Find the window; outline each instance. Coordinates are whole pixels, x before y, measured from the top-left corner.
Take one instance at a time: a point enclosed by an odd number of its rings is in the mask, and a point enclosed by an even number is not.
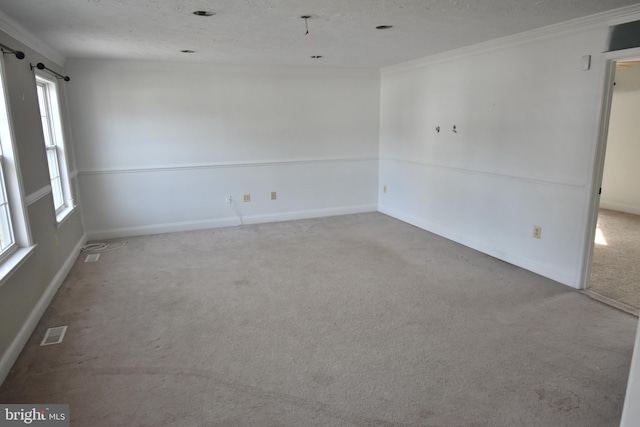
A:
[[[33,250],[26,212],[26,207],[23,199],[21,185],[19,179],[20,175],[11,123],[9,104],[6,97],[6,86],[3,60],[0,55],[0,287],[9,276],[32,254]]]
[[[65,152],[64,138],[61,123],[56,81],[39,74],[36,77],[37,93],[46,151],[55,211],[59,223],[73,210],[73,201],[71,195]]]
[[[8,111],[5,99],[4,84],[1,83],[2,79],[0,79],[0,98],[2,98],[0,102],[0,261],[2,261],[12,254],[17,248],[15,240],[11,215],[11,208],[7,190],[7,176],[5,170],[5,166],[9,163],[12,156],[5,156],[3,151],[11,151],[12,147],[9,143],[11,140]]]
[[[5,163],[5,159],[0,150],[0,261],[12,252],[16,246],[13,231],[13,226],[11,218],[11,214],[5,180],[4,176],[5,176],[3,165]]]

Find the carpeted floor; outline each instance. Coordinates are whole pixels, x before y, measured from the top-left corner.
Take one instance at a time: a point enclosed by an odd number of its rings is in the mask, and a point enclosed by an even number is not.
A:
[[[85,263],[79,258],[0,390],[0,403],[69,403],[73,426],[618,426],[620,418],[635,335],[637,319],[559,284],[378,213],[336,217],[131,238],[124,248],[103,254],[97,263]],[[38,346],[47,327],[69,325],[63,344]]]
[[[636,309],[640,309],[640,216],[601,208],[598,215],[598,233],[594,250],[591,273],[588,288],[592,291],[611,299],[621,302]]]

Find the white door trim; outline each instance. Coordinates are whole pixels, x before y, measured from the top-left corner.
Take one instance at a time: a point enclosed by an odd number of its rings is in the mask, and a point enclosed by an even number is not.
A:
[[[640,48],[634,48],[603,53],[606,60],[600,112],[600,120],[597,145],[593,168],[592,181],[590,189],[589,208],[587,227],[585,231],[585,245],[583,259],[583,269],[580,284],[580,289],[586,289],[588,284],[588,280],[592,265],[592,261],[594,248],[594,238],[597,222],[600,199],[599,189],[601,188],[602,183],[610,116],[614,83],[616,63],[619,61],[640,58]]]

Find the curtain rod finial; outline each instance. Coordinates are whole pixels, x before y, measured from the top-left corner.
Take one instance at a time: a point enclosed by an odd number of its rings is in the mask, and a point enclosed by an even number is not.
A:
[[[33,64],[30,64],[32,71],[35,67],[36,68],[40,70],[47,70],[53,74],[57,79],[61,79],[65,81],[65,82],[69,82],[70,81],[70,77],[69,76],[65,76],[51,69],[46,67],[41,61],[34,66]]]

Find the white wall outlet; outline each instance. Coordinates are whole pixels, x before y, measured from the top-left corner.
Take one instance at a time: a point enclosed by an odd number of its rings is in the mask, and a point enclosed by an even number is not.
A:
[[[276,200],[277,198],[277,194],[274,190],[272,193],[271,191],[271,200]]]
[[[533,237],[540,240],[541,236],[542,227],[538,225],[534,225],[533,232]]]
[[[387,187],[385,184],[383,187],[383,192],[386,193],[387,193]]]
[[[250,194],[244,194],[243,197],[243,202],[249,202],[251,201],[251,197]]]
[[[225,201],[227,204],[231,204],[232,202],[232,196],[230,195],[226,195],[225,197]]]

